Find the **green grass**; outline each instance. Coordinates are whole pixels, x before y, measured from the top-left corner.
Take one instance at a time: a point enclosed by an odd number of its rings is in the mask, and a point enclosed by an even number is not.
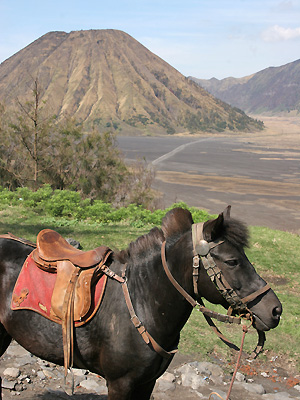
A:
[[[300,366],[300,326],[300,236],[285,232],[277,231],[262,227],[251,227],[251,245],[246,253],[260,275],[270,283],[283,305],[283,314],[281,322],[277,328],[267,333],[267,341],[264,349],[268,350],[261,359],[269,359],[273,356],[284,356]],[[139,236],[149,231],[153,225],[134,227],[124,223],[102,225],[92,222],[75,221],[65,218],[56,218],[37,214],[34,210],[16,206],[0,205],[0,233],[10,232],[18,236],[34,241],[39,231],[45,228],[55,229],[65,237],[72,237],[79,241],[85,250],[91,249],[100,245],[106,245],[114,249],[126,248],[128,244]],[[200,358],[204,358],[214,352],[225,358],[230,358],[231,354],[227,348],[210,329],[201,313],[195,309],[181,334],[180,351],[184,353],[198,353]],[[242,334],[240,325],[229,326],[225,324],[217,323],[223,334],[239,346]],[[253,329],[246,335],[245,350],[250,353],[257,343],[257,334]],[[222,308],[207,303],[206,305],[219,312],[225,312]]]

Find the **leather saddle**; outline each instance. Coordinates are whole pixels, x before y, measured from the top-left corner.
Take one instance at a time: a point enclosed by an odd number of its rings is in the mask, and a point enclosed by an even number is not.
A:
[[[62,324],[64,353],[65,373],[67,375],[67,369],[73,365],[73,330],[75,321],[81,321],[91,308],[91,292],[93,287],[103,273],[102,269],[112,252],[107,246],[101,246],[89,251],[84,251],[77,249],[72,246],[57,232],[50,229],[45,229],[40,231],[37,237],[37,247],[32,253],[32,257],[38,267],[48,272],[57,274],[56,280],[51,300],[51,320]]]

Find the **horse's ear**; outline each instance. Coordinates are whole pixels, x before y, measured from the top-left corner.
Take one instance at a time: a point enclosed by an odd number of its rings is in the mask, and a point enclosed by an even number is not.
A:
[[[162,230],[165,237],[166,238],[184,233],[190,229],[192,224],[193,224],[193,220],[190,211],[185,209],[179,208],[174,208],[168,212],[165,216],[162,221]]]
[[[230,219],[231,205],[228,205],[224,211],[223,212],[224,221],[228,221]]]
[[[213,241],[221,237],[223,233],[224,229],[224,223],[228,221],[230,218],[230,214],[231,206],[229,205],[215,220],[209,221],[208,222],[204,227],[204,235],[205,239],[209,241]]]

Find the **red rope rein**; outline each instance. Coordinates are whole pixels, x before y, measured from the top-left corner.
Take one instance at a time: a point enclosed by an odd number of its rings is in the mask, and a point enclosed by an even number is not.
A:
[[[229,397],[231,393],[234,381],[235,381],[236,375],[238,371],[239,365],[240,367],[240,362],[242,354],[245,338],[246,334],[251,326],[252,326],[253,321],[251,321],[251,323],[248,327],[245,325],[242,326],[243,334],[242,336],[240,349],[237,360],[235,368],[231,381],[227,395],[226,400],[229,400]],[[224,400],[218,393],[214,392],[212,392],[209,397],[209,400],[211,399],[211,397],[213,394],[217,396],[222,400]]]

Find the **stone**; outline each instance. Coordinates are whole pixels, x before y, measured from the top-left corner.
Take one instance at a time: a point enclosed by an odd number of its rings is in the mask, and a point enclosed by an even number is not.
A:
[[[265,400],[283,400],[296,399],[295,397],[291,397],[287,392],[280,392],[276,393],[271,393],[262,395],[262,399]]]
[[[174,382],[172,382],[162,379],[158,379],[155,387],[157,391],[163,392],[170,391],[174,391],[176,388],[176,386]]]
[[[12,378],[18,378],[20,374],[20,370],[19,369],[14,367],[9,367],[11,368],[6,368],[3,373],[4,375],[4,376]]]
[[[236,375],[235,380],[238,382],[245,382],[246,380],[245,376],[241,373],[239,372],[237,372]]]
[[[182,385],[186,387],[190,387],[194,390],[196,390],[201,386],[207,385],[208,383],[208,378],[209,377],[200,375],[197,370],[193,365],[189,364],[185,364],[177,369],[176,369],[175,373],[180,374],[181,374],[181,381]]]
[[[5,378],[2,381],[2,388],[12,390],[14,390],[17,383],[16,381],[11,381]]]
[[[77,249],[82,249],[80,242],[79,242],[76,240],[72,238],[66,238],[66,241],[71,245]]]
[[[266,392],[263,386],[260,384],[250,383],[252,384],[246,383],[241,383],[237,382],[235,383],[241,386],[239,387],[241,387],[249,392],[261,395],[265,394]]]
[[[176,378],[174,374],[167,372],[166,372],[158,379],[163,379],[163,380],[171,382],[175,382]]]
[[[30,353],[18,344],[16,342],[12,342],[11,344],[6,351],[6,354],[10,356],[17,357],[21,357],[25,356],[30,355]]]
[[[80,387],[86,389],[87,391],[91,391],[96,393],[99,394],[106,394],[102,392],[104,392],[106,388],[105,389],[103,385],[100,385],[92,379],[88,379],[90,378],[86,379],[81,382],[80,383]]]
[[[40,380],[45,380],[46,376],[43,371],[38,371],[37,373],[37,377],[38,376]]]

